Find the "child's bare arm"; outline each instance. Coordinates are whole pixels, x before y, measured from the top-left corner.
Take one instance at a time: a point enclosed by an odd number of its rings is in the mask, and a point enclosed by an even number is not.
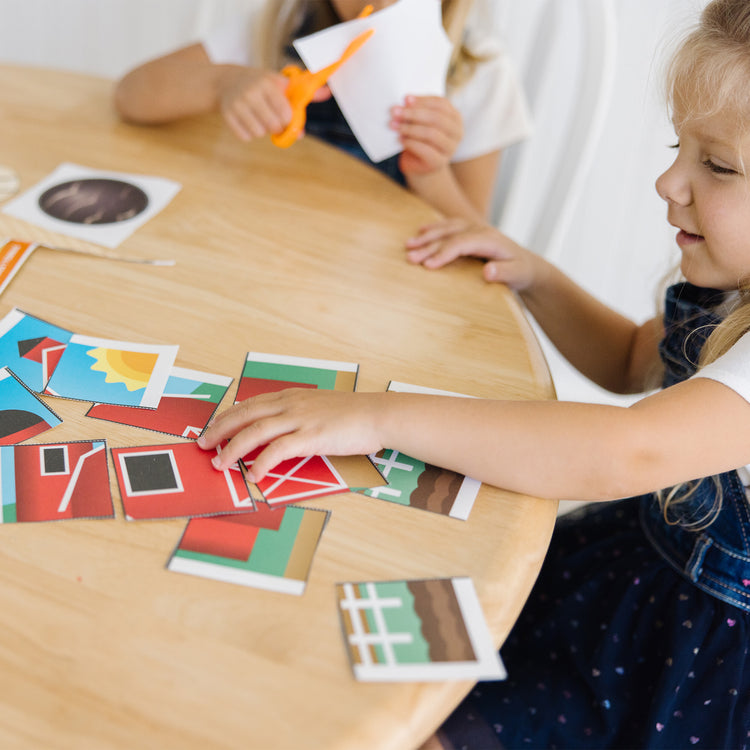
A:
[[[221,111],[230,128],[239,138],[246,140],[282,130],[291,118],[291,110],[284,94],[288,79],[277,73],[239,65],[218,65],[211,62],[202,44],[194,44],[144,64],[131,71],[120,80],[115,89],[115,108],[126,121],[143,124],[156,124],[213,111]]]
[[[707,379],[694,379],[655,394],[630,407],[560,402],[501,401],[390,393],[343,393],[294,389],[251,399],[231,408],[217,417],[198,444],[209,449],[226,439],[233,438],[221,454],[217,468],[224,468],[258,446],[270,444],[253,463],[255,481],[284,459],[314,454],[345,455],[370,453],[387,446],[424,461],[469,475],[487,483],[526,494],[558,499],[605,500],[636,495],[750,463],[750,405],[728,387]]]
[[[656,319],[639,326],[600,302],[540,256],[528,250],[487,224],[471,224],[459,218],[422,227],[416,237],[407,240],[407,257],[411,262],[420,263],[429,268],[439,268],[462,256],[472,256],[486,259],[482,274],[487,281],[505,283],[520,295],[530,311],[554,344],[572,365],[599,385],[613,392],[624,393],[642,392],[654,386],[660,374],[658,343],[661,337],[660,323]]]

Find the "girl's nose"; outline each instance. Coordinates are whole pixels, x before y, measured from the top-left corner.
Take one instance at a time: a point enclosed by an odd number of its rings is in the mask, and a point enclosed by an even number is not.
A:
[[[678,164],[678,158],[670,167],[656,179],[656,190],[660,197],[668,203],[686,206],[692,202],[692,192],[690,183],[683,171]]]

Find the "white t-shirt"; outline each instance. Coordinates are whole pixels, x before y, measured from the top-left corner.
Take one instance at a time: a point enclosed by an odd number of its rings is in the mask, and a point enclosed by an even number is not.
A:
[[[729,387],[750,403],[750,331],[742,336],[730,349],[714,361],[703,367],[692,377],[697,378],[701,377],[712,379]],[[746,488],[750,486],[750,465],[738,469],[739,476]]]
[[[462,116],[464,135],[452,159],[455,162],[465,161],[506,147],[527,137],[531,131],[529,110],[515,66],[505,53],[498,40],[488,36],[482,36],[475,30],[467,40],[472,52],[490,58],[478,64],[473,75],[464,84],[449,95],[450,100]],[[218,64],[260,65],[259,51],[252,48],[250,29],[262,18],[263,6],[257,5],[232,22],[217,28],[201,41],[211,61]]]

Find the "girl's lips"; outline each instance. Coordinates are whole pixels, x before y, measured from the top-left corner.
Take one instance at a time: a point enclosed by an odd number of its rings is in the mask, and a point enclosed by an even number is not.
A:
[[[704,240],[704,236],[689,233],[681,229],[676,236],[676,242],[680,247],[687,246],[700,242]]]

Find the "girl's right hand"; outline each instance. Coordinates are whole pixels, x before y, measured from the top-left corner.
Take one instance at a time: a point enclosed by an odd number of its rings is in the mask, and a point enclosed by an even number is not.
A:
[[[464,219],[454,218],[421,227],[416,235],[406,241],[408,261],[432,269],[440,268],[462,256],[469,256],[488,259],[483,269],[483,276],[487,281],[504,283],[516,291],[527,289],[533,284],[540,258],[488,224],[472,224]]]
[[[270,134],[281,132],[291,120],[292,110],[285,95],[288,79],[281,74],[257,68],[234,68],[223,82],[219,97],[219,104],[223,117],[234,134],[244,142]]]

